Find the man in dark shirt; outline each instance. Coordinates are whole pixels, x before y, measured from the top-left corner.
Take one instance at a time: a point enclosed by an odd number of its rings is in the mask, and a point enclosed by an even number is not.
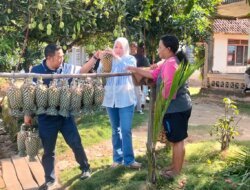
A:
[[[55,149],[57,136],[59,131],[61,132],[66,142],[73,151],[75,156],[76,161],[79,163],[82,172],[81,179],[85,179],[90,177],[90,166],[88,160],[81,142],[81,139],[74,120],[73,116],[67,117],[59,116],[53,116],[45,114],[40,114],[42,115],[38,115],[38,119],[39,135],[42,141],[44,152],[42,159],[42,163],[45,173],[45,183],[38,189],[45,190],[52,186],[54,186],[55,182],[54,161],[55,163]],[[49,44],[45,49],[45,61],[44,59],[40,65],[34,66],[31,70],[32,73],[51,74],[57,74],[61,73],[70,74],[65,72],[70,65],[66,64],[63,64],[64,55],[63,51],[61,47],[57,45]],[[94,56],[87,65],[88,68],[81,68],[80,72],[86,72],[94,63],[96,59]],[[31,124],[31,116],[25,114],[24,119],[25,124]],[[43,79],[44,83],[49,86],[51,79]],[[74,68],[70,70],[75,70]]]
[[[247,64],[248,66],[244,74],[245,84],[246,86],[244,90],[243,89],[243,93],[246,93],[250,91],[250,59],[248,59]]]
[[[138,46],[136,42],[133,42],[130,44],[131,54],[132,55],[136,58],[137,62],[137,67],[149,67],[150,65],[149,61],[145,56],[143,43]],[[137,99],[136,111],[140,114],[144,114],[142,110],[146,101],[146,98],[148,94],[148,86],[144,85],[142,86],[135,86],[135,91]],[[143,92],[142,90],[143,88]]]

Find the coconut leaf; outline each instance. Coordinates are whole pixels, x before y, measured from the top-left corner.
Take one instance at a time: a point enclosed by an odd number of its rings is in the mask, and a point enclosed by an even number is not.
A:
[[[164,115],[166,112],[174,95],[175,95],[177,91],[187,80],[194,72],[195,70],[199,69],[202,65],[203,64],[203,60],[200,61],[193,64],[188,63],[186,64],[182,62],[179,66],[175,73],[173,80],[168,98],[166,100],[162,95],[162,89],[164,88],[164,84],[162,81],[160,88],[160,92],[157,94],[155,106],[154,122],[153,131],[153,141],[154,145],[156,144],[159,133],[161,130],[162,126],[162,122]]]

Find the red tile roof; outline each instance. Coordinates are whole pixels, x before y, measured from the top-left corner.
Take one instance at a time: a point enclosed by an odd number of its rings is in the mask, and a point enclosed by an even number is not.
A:
[[[213,29],[214,33],[219,33],[236,34],[250,34],[250,19],[241,19],[233,20],[219,19],[215,19],[213,25]]]

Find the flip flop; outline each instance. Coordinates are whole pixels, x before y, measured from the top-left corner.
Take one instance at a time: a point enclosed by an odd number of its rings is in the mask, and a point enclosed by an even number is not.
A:
[[[164,170],[164,172],[171,171],[173,168],[173,166],[169,165],[171,166],[164,167],[161,171],[163,172]]]
[[[169,181],[173,181],[174,179],[177,175],[177,174],[170,170],[166,171],[161,171],[160,174],[164,179]]]

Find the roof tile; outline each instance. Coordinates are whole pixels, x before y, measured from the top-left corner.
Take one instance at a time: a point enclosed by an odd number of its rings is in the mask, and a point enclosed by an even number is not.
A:
[[[250,19],[241,19],[233,20],[219,19],[215,19],[213,25],[213,29],[214,33],[219,33],[236,34],[250,34]]]

